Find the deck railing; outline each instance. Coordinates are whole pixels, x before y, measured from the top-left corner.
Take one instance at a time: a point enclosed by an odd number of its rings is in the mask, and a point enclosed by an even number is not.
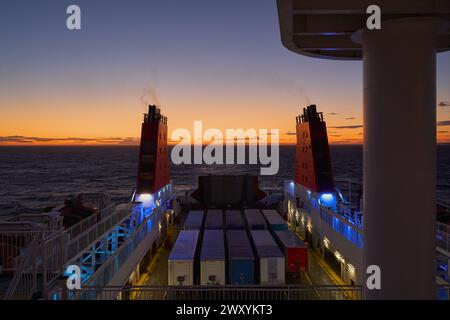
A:
[[[131,208],[134,204],[127,204],[111,213],[97,223],[96,215],[88,218],[86,222],[78,224],[71,228],[54,233],[46,238],[42,232],[22,232],[18,231],[6,232],[0,232],[0,242],[4,244],[0,252],[4,266],[2,272],[12,275],[4,299],[29,299],[37,287],[36,280],[39,276],[43,289],[62,274],[67,263],[82,255],[84,251],[115,226],[132,214]],[[11,252],[12,248],[18,248],[17,252]]]
[[[362,286],[328,286],[324,285],[310,286],[254,286],[141,286],[107,287],[87,287],[69,292],[61,293],[61,298],[67,298],[67,294],[74,299],[91,300],[127,300],[132,298],[138,300],[229,300],[244,301],[259,300],[266,301],[289,300],[359,300],[362,296]]]
[[[18,267],[21,261],[27,254],[28,249],[33,241],[40,239],[45,236],[42,231],[8,231],[0,230],[0,261],[3,263],[0,266],[0,274],[12,274]]]
[[[446,252],[450,252],[450,225],[439,222],[437,222],[436,239],[436,241],[437,247],[442,249],[446,251]]]
[[[234,301],[268,301],[291,300],[363,300],[363,286],[336,285],[295,285],[273,286],[260,286],[256,285],[246,286],[235,286],[227,285],[225,286],[129,286],[85,287],[80,290],[64,291],[59,291],[59,299],[100,300],[184,300],[192,301],[200,300],[214,300],[219,301],[223,300]],[[450,300],[450,285],[437,285],[436,290],[436,300]]]
[[[114,275],[127,261],[134,251],[141,243],[143,239],[147,237],[147,235],[152,234],[154,238],[158,232],[158,227],[154,227],[157,221],[157,213],[160,212],[161,208],[155,208],[148,217],[146,217],[133,233],[129,235],[125,242],[119,246],[115,253],[106,260],[89,280],[89,285],[101,286],[105,285],[112,279]]]
[[[12,299],[21,300],[27,300],[31,299],[33,294],[37,289],[37,264],[36,257],[39,251],[39,241],[35,239],[30,245],[26,255],[19,260],[20,262],[17,268],[17,271],[11,281],[7,290],[4,295],[3,299],[8,300]]]

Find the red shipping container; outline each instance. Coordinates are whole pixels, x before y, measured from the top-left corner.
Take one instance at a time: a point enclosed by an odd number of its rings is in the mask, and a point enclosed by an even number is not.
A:
[[[285,255],[287,272],[293,273],[297,273],[308,270],[308,247],[294,232],[290,231],[276,231],[275,234],[280,245]]]

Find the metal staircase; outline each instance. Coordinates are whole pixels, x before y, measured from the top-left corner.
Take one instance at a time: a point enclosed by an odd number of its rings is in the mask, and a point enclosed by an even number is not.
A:
[[[50,299],[63,297],[51,297],[52,292],[61,292],[60,288],[65,286],[65,271],[69,265],[78,265],[81,270],[81,280],[83,285],[95,283],[105,285],[126,261],[132,252],[137,249],[140,243],[150,235],[155,238],[158,231],[156,226],[159,218],[164,215],[168,202],[171,197],[171,186],[169,185],[163,188],[157,200],[149,207],[145,207],[141,204],[130,203],[106,206],[97,213],[85,219],[65,230],[60,229],[50,234],[43,232],[27,236],[25,244],[19,246],[25,249],[14,257],[13,275],[2,299],[30,299],[35,298]],[[18,234],[9,237],[13,239],[24,239],[24,237]]]

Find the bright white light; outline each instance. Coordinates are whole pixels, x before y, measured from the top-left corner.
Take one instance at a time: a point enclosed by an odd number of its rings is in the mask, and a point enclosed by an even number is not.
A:
[[[334,198],[333,194],[329,193],[325,193],[323,194],[322,194],[320,198],[322,199],[320,200],[326,201],[330,201],[334,199]]]
[[[339,251],[335,251],[335,253],[334,253],[337,260],[341,262],[341,263],[345,263],[344,257],[341,255]]]
[[[323,240],[323,241],[326,248],[329,248],[329,244],[330,242],[325,236]]]
[[[349,270],[349,272],[354,273],[355,269],[355,268],[352,264],[348,263],[347,266]]]
[[[136,201],[139,202],[143,203],[144,206],[149,206],[151,204],[152,200],[152,195],[150,194],[141,194],[136,197]]]

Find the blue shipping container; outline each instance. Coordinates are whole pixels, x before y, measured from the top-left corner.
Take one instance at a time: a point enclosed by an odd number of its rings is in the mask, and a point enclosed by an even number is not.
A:
[[[234,285],[246,285],[255,283],[254,274],[254,257],[250,243],[247,234],[246,230],[227,230],[228,254],[228,266],[229,284]]]

